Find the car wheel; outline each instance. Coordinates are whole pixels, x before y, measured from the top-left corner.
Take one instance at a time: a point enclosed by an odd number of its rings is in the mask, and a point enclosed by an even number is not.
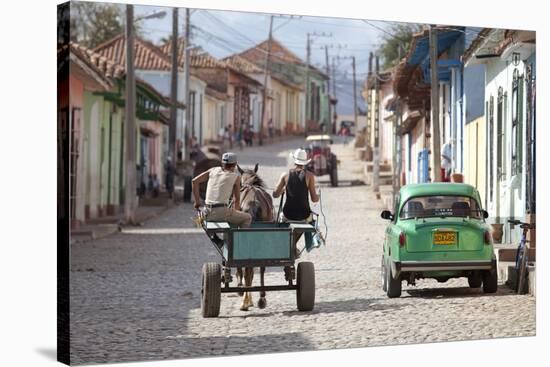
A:
[[[387,276],[386,274],[387,270],[385,264],[384,256],[382,256],[381,267],[381,277],[382,289],[385,293],[387,290]]]
[[[392,276],[391,265],[390,267],[389,260],[386,263],[386,276],[387,288],[386,293],[389,298],[396,298],[400,297],[402,289],[402,282],[400,278],[396,279]]]
[[[480,273],[478,272],[474,272],[469,276],[468,277],[468,283],[470,288],[480,288],[482,284],[482,278]]]
[[[498,287],[498,278],[497,273],[494,269],[489,271],[485,271],[483,274],[483,289],[484,293],[494,293],[497,291]]]

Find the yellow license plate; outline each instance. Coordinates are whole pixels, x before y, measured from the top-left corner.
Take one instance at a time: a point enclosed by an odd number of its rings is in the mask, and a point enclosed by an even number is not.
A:
[[[436,245],[452,245],[456,244],[456,237],[457,233],[455,232],[447,232],[441,231],[443,232],[435,232],[433,235],[433,243]]]

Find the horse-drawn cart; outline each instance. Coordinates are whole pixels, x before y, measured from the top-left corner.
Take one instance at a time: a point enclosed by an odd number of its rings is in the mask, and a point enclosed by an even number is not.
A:
[[[311,224],[299,223],[255,222],[248,228],[236,228],[225,222],[210,222],[204,221],[202,226],[214,246],[223,259],[221,263],[206,263],[202,267],[201,307],[203,317],[217,317],[220,311],[221,293],[260,292],[259,308],[265,307],[265,291],[296,290],[297,308],[301,311],[309,311],[313,309],[315,300],[315,282],[314,265],[310,262],[299,262],[295,268],[296,254],[296,243],[303,233],[315,232],[315,228]],[[232,278],[231,269],[260,267],[260,286],[231,286]],[[264,285],[265,267],[283,267],[286,284],[276,285]]]

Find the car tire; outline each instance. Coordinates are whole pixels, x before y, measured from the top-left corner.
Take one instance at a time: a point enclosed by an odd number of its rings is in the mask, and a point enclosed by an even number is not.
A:
[[[481,274],[478,272],[474,272],[469,276],[468,277],[468,283],[470,288],[480,288],[483,282]]]
[[[212,263],[204,263],[202,270],[202,278],[201,301],[201,309],[203,317],[217,317],[220,311],[221,295],[221,264],[210,262]]]
[[[386,283],[387,288],[386,293],[389,298],[396,298],[400,297],[402,289],[402,282],[400,278],[396,279],[395,280],[392,274],[391,267],[388,260],[386,263]]]
[[[297,302],[297,307],[299,311],[309,311],[313,310],[315,302],[315,277],[314,264],[311,262],[299,262],[297,268],[297,274],[296,284],[297,288],[296,292]]]
[[[381,279],[382,289],[385,293],[387,290],[387,277],[386,275],[387,269],[385,265],[385,261],[384,256],[382,256],[381,265]]]
[[[483,292],[486,293],[493,293],[497,292],[498,286],[498,278],[496,270],[492,270],[488,271],[483,272]]]

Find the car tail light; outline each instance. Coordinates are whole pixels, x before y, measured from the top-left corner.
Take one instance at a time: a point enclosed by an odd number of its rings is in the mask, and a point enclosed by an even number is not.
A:
[[[490,245],[492,242],[492,236],[491,234],[487,229],[484,233],[484,241],[485,245]]]
[[[406,237],[404,232],[401,232],[399,236],[399,241],[400,247],[404,247],[406,243]]]

